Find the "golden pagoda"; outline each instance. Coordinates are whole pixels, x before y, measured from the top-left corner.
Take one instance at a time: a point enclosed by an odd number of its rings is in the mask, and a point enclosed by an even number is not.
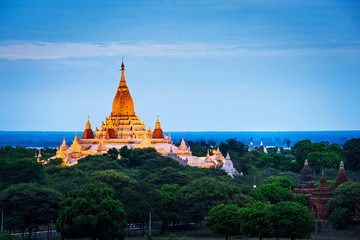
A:
[[[120,82],[115,95],[112,106],[112,111],[108,117],[101,124],[100,128],[96,127],[94,133],[88,117],[82,137],[79,139],[76,133],[72,145],[68,147],[64,138],[63,142],[53,158],[62,158],[67,165],[72,165],[77,164],[78,159],[91,155],[98,155],[106,153],[109,149],[114,148],[119,150],[126,145],[129,149],[140,148],[144,148],[151,147],[156,149],[158,153],[165,156],[171,153],[181,164],[185,163],[192,166],[205,167],[213,167],[221,159],[222,155],[217,152],[216,157],[210,156],[205,162],[205,158],[199,158],[192,155],[190,147],[187,146],[183,137],[179,147],[175,146],[171,139],[170,131],[168,137],[163,133],[158,116],[155,126],[154,132],[152,132],[150,127],[146,131],[145,123],[135,114],[134,103],[125,79],[125,67],[122,61],[121,68],[121,75]]]
[[[140,118],[136,116],[134,109],[134,104],[129,90],[125,78],[125,70],[124,63],[122,63],[121,68],[121,77],[119,85],[115,96],[113,102],[112,107],[112,111],[109,117],[110,118],[106,118],[105,124],[102,125],[100,130],[95,131],[95,138],[99,139],[104,137],[108,139],[128,139],[126,140],[135,139],[143,139],[146,132],[145,125],[141,122]]]

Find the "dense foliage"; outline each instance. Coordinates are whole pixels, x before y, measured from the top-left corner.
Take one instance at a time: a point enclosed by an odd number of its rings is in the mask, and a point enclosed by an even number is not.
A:
[[[219,144],[220,149],[224,155],[229,152],[235,167],[246,175],[233,179],[219,168],[203,169],[182,165],[173,159],[161,156],[153,148],[143,149],[113,148],[105,155],[89,156],[79,160],[77,165],[64,168],[62,160],[54,159],[47,165],[40,164],[34,156],[39,150],[20,147],[0,147],[0,208],[4,210],[5,229],[10,232],[16,230],[32,232],[42,226],[48,226],[56,222],[63,237],[117,238],[121,239],[125,236],[123,231],[127,223],[136,223],[142,230],[146,227],[150,211],[154,222],[160,223],[162,232],[181,223],[202,223],[206,217],[206,224],[212,232],[227,235],[242,235],[250,237],[294,237],[274,227],[269,231],[270,221],[265,221],[268,216],[278,220],[285,219],[285,211],[303,211],[308,202],[308,196],[293,196],[291,191],[297,184],[304,159],[308,158],[310,167],[318,171],[323,168],[327,168],[327,180],[334,184],[340,161],[345,161],[345,167],[350,180],[359,179],[359,174],[346,166],[350,164],[355,171],[359,168],[358,139],[353,139],[346,142],[343,150],[337,144],[315,143],[305,140],[295,144],[291,151],[287,149],[280,154],[274,153],[276,149],[269,149],[269,155],[258,149],[248,152],[245,145],[234,138]],[[331,209],[336,209],[331,216],[331,225],[339,229],[347,224],[345,220],[359,208],[360,186],[355,181],[338,186],[333,200],[328,204]],[[195,154],[204,156],[207,149],[214,150],[218,147],[214,141],[189,142]],[[303,229],[303,237],[307,237],[312,228],[312,221],[307,229],[298,224],[309,221],[307,214],[300,213],[294,218],[287,219],[288,223]],[[112,218],[118,219],[101,233],[94,227],[99,221],[107,223]],[[55,155],[54,149],[43,149],[41,161]],[[100,211],[99,207],[103,201],[113,204],[113,208]],[[117,209],[119,218],[113,215],[113,209]],[[228,215],[235,212],[239,219]],[[314,179],[316,183],[320,176],[315,174]],[[238,232],[234,231],[234,226],[239,226]],[[62,208],[59,215],[59,202]],[[84,231],[76,230],[80,226]],[[118,230],[112,231],[112,226]],[[74,222],[67,222],[71,218]]]
[[[360,170],[360,138],[356,138],[358,139],[351,139],[346,142],[343,147],[344,154],[346,158],[348,167],[350,169],[356,170]]]
[[[111,190],[104,188],[99,188],[93,185],[89,185],[85,190],[77,190],[69,192],[68,197],[60,203],[60,211],[58,220],[56,226],[57,230],[61,233],[62,237],[71,238],[83,238],[88,237],[92,239],[125,239],[125,229],[127,225],[126,220],[125,211],[121,202],[113,199]]]
[[[225,205],[221,204],[215,207],[210,210],[208,215],[205,219],[206,221],[206,225],[212,233],[221,234],[225,235],[226,240],[228,240],[228,236],[235,235],[239,235],[240,223],[241,220],[239,216],[240,214],[240,208],[235,204],[229,204]]]
[[[336,144],[328,145],[328,143],[320,142],[322,143],[313,143],[309,140],[302,140],[304,141],[297,142],[292,148],[293,153],[296,158],[296,164],[297,170],[300,170],[303,166],[305,159],[308,159],[309,166],[313,167],[319,173],[322,169],[338,168],[340,161],[345,161],[344,153],[340,147]]]

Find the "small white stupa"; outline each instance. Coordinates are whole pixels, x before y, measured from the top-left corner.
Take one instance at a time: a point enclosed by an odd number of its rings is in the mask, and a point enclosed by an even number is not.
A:
[[[233,164],[229,155],[229,153],[227,153],[227,157],[226,155],[225,161],[222,168],[224,171],[228,173],[228,175],[234,178],[235,177],[240,176],[239,172],[233,167]]]
[[[265,144],[264,149],[264,153],[267,154],[268,154],[267,147]]]
[[[277,154],[281,154],[280,146],[278,144]]]
[[[252,137],[251,136],[251,141],[249,145],[248,150],[250,152],[254,150],[254,146]]]

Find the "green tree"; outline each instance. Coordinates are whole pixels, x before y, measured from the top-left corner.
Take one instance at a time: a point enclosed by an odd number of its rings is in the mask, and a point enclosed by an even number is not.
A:
[[[276,182],[274,182],[274,183],[262,185],[250,191],[249,194],[253,198],[258,201],[268,201],[273,204],[284,201],[288,201],[292,199],[293,195],[290,190],[289,187],[282,187],[280,183]]]
[[[160,219],[162,222],[162,227],[161,229],[162,233],[165,231],[166,227],[172,223],[174,226],[180,219],[180,214],[179,214],[177,206],[175,202],[175,195],[180,189],[179,185],[177,184],[166,184],[159,190],[158,191],[159,193],[161,198],[160,213]]]
[[[271,206],[269,202],[262,202],[256,201],[249,204],[244,208],[240,208],[240,220],[241,218],[240,230],[241,234],[250,237],[257,237],[261,239],[265,237],[271,237],[270,230],[265,220],[265,217],[269,210]]]
[[[322,152],[315,152],[309,153],[307,157],[309,165],[313,168],[319,173],[322,169],[328,169],[332,168],[334,169],[338,168],[339,165],[341,161],[345,161],[345,159],[342,154],[340,154],[334,151],[324,151]]]
[[[125,229],[127,225],[126,220],[125,211],[121,202],[113,199],[111,190],[104,188],[98,188],[93,185],[89,185],[86,189],[69,192],[67,199],[60,203],[60,211],[58,220],[56,224],[57,232],[58,230],[63,238],[84,238],[88,237],[94,240],[97,239],[125,239]]]
[[[0,209],[3,209],[5,213],[5,225],[10,229],[17,228],[24,231],[27,229],[29,232],[29,240],[31,237],[33,230],[38,228],[41,225],[48,225],[56,220],[57,218],[59,208],[58,203],[63,199],[60,193],[52,189],[41,186],[34,183],[22,183],[20,184],[12,185],[0,192]]]
[[[39,163],[34,160],[20,159],[0,158],[0,187],[5,188],[11,184],[15,184],[33,182],[39,182],[43,179],[44,175],[43,168],[42,164]]]
[[[296,156],[296,160],[297,172],[303,167],[304,160],[308,158],[309,165],[315,169],[318,172],[325,168],[337,168],[340,161],[345,161],[345,158],[342,149],[336,144],[329,145],[325,142],[317,143],[313,143],[309,140],[303,140],[296,143],[292,148],[292,153]]]
[[[125,146],[121,148],[119,152],[122,158],[129,158],[131,153],[131,151],[125,144]]]
[[[302,205],[307,207],[308,205],[309,197],[305,195],[295,195],[293,201],[301,204],[302,204]]]
[[[329,224],[334,228],[338,230],[345,229],[349,228],[352,224],[353,223],[352,219],[352,215],[348,208],[336,208],[331,214],[328,223]]]
[[[141,166],[146,163],[147,160],[156,158],[160,156],[154,148],[145,148],[143,149],[138,149],[130,150],[129,163],[129,167],[132,168],[138,167]]]
[[[355,171],[360,170],[360,138],[355,138],[347,141],[345,143],[343,147],[344,154],[347,161],[347,165],[349,169],[351,169]]]
[[[334,193],[334,197],[329,201],[328,206],[331,209],[342,208],[346,208],[348,209],[354,214],[356,210],[360,212],[360,183],[358,182],[349,182],[347,183],[342,184],[338,187],[337,187]]]
[[[297,187],[298,184],[296,182],[292,181],[285,177],[281,176],[271,176],[265,179],[266,184],[267,183],[276,183],[280,185],[281,187],[285,188],[289,188],[289,187],[293,188]]]
[[[259,168],[269,167],[281,170],[282,171],[290,171],[294,170],[294,167],[292,162],[290,158],[282,154],[272,153],[270,154],[266,154],[262,156],[255,161],[254,165]]]
[[[225,239],[228,240],[228,236],[239,235],[240,223],[241,222],[240,215],[240,208],[235,204],[221,204],[215,207],[210,210],[208,215],[205,219],[206,226],[210,229],[211,233],[216,234],[221,234],[225,235]]]
[[[89,183],[89,178],[87,174],[83,171],[79,170],[78,168],[72,167],[45,166],[44,171],[45,169],[45,175],[46,185],[58,191],[63,194],[63,198],[65,199],[69,191],[81,189],[86,187]]]
[[[0,234],[0,240],[24,240],[20,237],[15,235],[12,235],[8,233],[5,231],[1,233]]]
[[[272,206],[267,213],[265,217],[266,224],[268,225],[272,237],[283,238],[291,238],[292,240],[296,238],[310,238],[311,233],[315,228],[315,223],[313,218],[311,214],[307,208],[299,203],[286,201],[284,202],[280,202]]]
[[[303,168],[304,161],[307,157],[309,153],[314,152],[321,151],[325,149],[326,147],[326,145],[322,143],[311,143],[311,141],[309,140],[304,140],[297,142],[292,148],[292,152],[295,157],[296,157],[297,171],[298,171]]]
[[[116,148],[112,148],[108,150],[108,154],[112,160],[116,160],[118,156],[119,152]]]
[[[245,146],[242,142],[239,141],[235,138],[230,138],[225,141],[225,143],[223,142],[220,143],[219,147],[221,152],[226,154],[227,152],[231,152],[233,156],[235,154],[239,156],[243,155],[246,151]]]
[[[221,180],[208,177],[204,177],[199,179],[198,179],[191,182],[187,185],[181,188],[181,189],[175,196],[176,202],[179,207],[179,211],[182,215],[182,221],[187,222],[201,222],[208,213],[211,208],[223,203],[224,204],[237,204],[240,206],[244,206],[253,199],[243,194],[243,189],[238,186],[229,184]]]
[[[112,169],[120,169],[122,168],[121,164],[117,161],[112,160],[108,154],[103,154],[105,155],[99,155],[91,156],[91,155],[84,158],[78,160],[78,163],[74,166],[73,167],[83,171],[86,172],[103,170]]]
[[[110,170],[99,171],[92,173],[91,177],[91,182],[95,185],[101,188],[110,188],[114,193],[113,195],[115,199],[120,200],[124,205],[128,222],[136,223],[140,223],[144,224],[147,220],[148,212],[150,211],[157,212],[156,210],[158,206],[160,201],[160,197],[158,193],[154,188],[154,186],[145,183],[139,182],[129,177],[125,173],[110,169]]]
[[[240,157],[240,161],[244,164],[253,165],[257,160],[259,158],[265,154],[261,151],[256,149],[250,152],[246,152]]]
[[[66,165],[66,164],[62,158],[53,158],[55,159],[50,159],[46,164],[46,166],[54,166],[65,167]]]
[[[187,142],[191,149],[194,156],[202,157],[206,156],[207,148],[207,147],[205,142],[199,142],[187,141]]]

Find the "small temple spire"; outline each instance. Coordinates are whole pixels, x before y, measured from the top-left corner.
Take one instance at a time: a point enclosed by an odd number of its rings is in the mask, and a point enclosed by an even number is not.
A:
[[[157,115],[157,119],[154,131],[153,132],[153,138],[157,138],[158,139],[164,138],[164,134],[161,128],[161,127],[159,119],[159,115]]]
[[[336,179],[335,185],[334,186],[334,190],[339,186],[344,183],[348,182],[347,176],[344,168],[344,164],[342,160],[339,165],[339,169],[337,178]]]
[[[281,154],[280,146],[278,144],[277,154]]]
[[[212,160],[209,153],[209,147],[207,150],[207,154],[205,160],[205,162],[211,162]]]
[[[91,125],[89,119],[89,115],[87,118],[86,129],[91,129]]]
[[[340,163],[339,169],[341,170],[344,170],[344,164],[342,160]]]
[[[306,158],[304,162],[304,167],[308,167],[308,165],[309,167],[308,162]]]
[[[91,128],[91,125],[89,120],[89,116],[88,115],[87,120],[86,127],[83,133],[83,134],[82,138],[85,139],[95,138],[94,137],[94,136],[93,132]]]
[[[264,150],[263,142],[261,138],[261,144],[260,142],[259,150]]]
[[[125,78],[125,73],[124,75],[125,68],[123,59],[122,57],[121,72],[121,78],[120,82],[119,87],[127,87],[126,81]]]
[[[157,120],[156,124],[155,129],[161,129],[161,127],[159,119],[159,115],[157,115]]]
[[[249,145],[248,150],[250,152],[254,150],[253,139],[251,136],[251,141]]]
[[[62,144],[60,146],[60,150],[63,151],[67,149],[68,149],[68,147],[66,143],[65,136],[64,136]]]
[[[324,175],[324,170],[322,170],[321,177],[319,181],[319,187],[327,187],[327,181]]]

